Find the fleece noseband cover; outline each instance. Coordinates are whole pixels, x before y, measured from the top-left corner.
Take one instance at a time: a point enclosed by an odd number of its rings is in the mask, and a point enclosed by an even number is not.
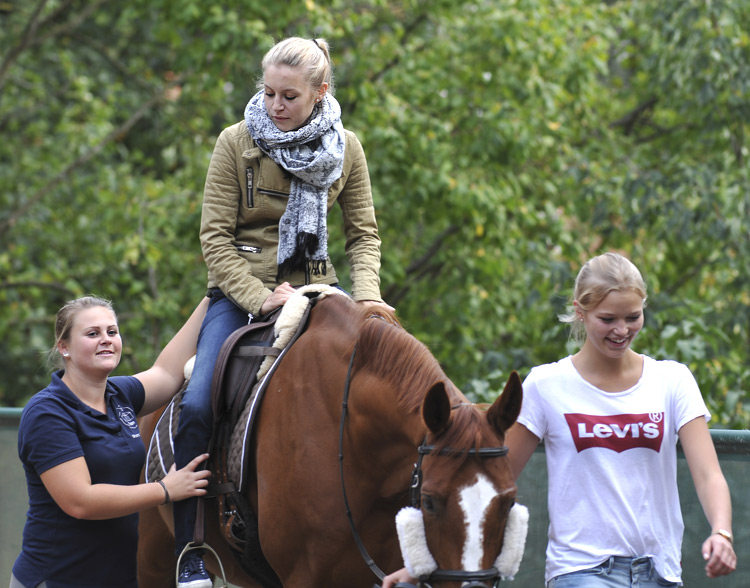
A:
[[[438,566],[428,548],[426,538],[422,513],[419,509],[412,507],[405,507],[396,515],[396,523],[398,536],[404,563],[410,575],[417,578],[427,576],[436,570]],[[523,555],[528,528],[529,513],[528,508],[522,505],[516,504],[510,510],[506,526],[502,549],[500,554],[496,560],[495,565],[503,579],[512,580],[519,569]]]

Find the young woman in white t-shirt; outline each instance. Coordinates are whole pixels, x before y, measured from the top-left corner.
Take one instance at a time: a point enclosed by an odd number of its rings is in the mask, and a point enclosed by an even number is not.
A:
[[[576,280],[571,313],[560,319],[572,324],[573,335],[582,345],[578,352],[555,363],[534,368],[525,381],[523,411],[506,439],[514,473],[517,479],[539,442],[544,440],[549,478],[550,532],[547,552],[546,585],[550,588],[652,587],[681,585],[681,547],[683,527],[676,481],[676,442],[680,441],[711,532],[701,547],[708,578],[729,574],[736,568],[736,555],[733,549],[731,499],[707,426],[708,412],[689,368],[674,361],[657,361],[630,348],[644,323],[646,285],[636,265],[617,253],[607,253],[590,259],[580,271]]]

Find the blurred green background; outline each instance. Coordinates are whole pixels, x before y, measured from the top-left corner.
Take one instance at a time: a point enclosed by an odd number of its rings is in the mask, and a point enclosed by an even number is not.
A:
[[[205,291],[205,273],[198,238],[203,182],[213,146],[220,129],[239,120],[258,78],[260,59],[272,43],[290,35],[324,37],[330,42],[344,125],[358,134],[367,154],[383,246],[382,291],[408,329],[431,348],[453,380],[476,401],[496,396],[512,368],[525,375],[532,365],[555,360],[570,350],[566,330],[558,321],[582,261],[606,249],[622,251],[640,267],[651,289],[644,328],[635,349],[690,365],[714,415],[713,426],[745,428],[750,420],[750,172],[748,146],[750,126],[750,3],[744,0],[583,1],[409,0],[285,1],[105,0],[0,1],[0,405],[20,406],[49,380],[41,355],[53,344],[53,313],[67,299],[91,292],[114,300],[126,344],[119,374],[147,368]],[[331,248],[340,271],[346,268],[337,213],[330,218]]]

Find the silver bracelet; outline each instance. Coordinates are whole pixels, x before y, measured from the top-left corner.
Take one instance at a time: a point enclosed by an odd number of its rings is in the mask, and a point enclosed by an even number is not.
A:
[[[168,490],[164,481],[160,479],[156,482],[161,485],[164,491],[165,497],[165,501],[161,504],[168,504],[172,501],[171,500]]]

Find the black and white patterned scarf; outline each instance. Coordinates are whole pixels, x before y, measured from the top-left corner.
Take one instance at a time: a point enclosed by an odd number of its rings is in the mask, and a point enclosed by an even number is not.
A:
[[[276,163],[292,174],[290,196],[285,212],[281,217],[279,229],[278,266],[277,281],[296,270],[303,270],[308,266],[313,274],[326,274],[327,245],[328,235],[326,222],[328,189],[341,175],[344,160],[345,138],[340,106],[334,97],[327,93],[321,101],[315,105],[310,118],[302,128],[291,131],[282,131],[277,128],[267,113],[264,103],[264,91],[262,90],[251,98],[245,110],[245,121],[251,136],[259,147]]]

